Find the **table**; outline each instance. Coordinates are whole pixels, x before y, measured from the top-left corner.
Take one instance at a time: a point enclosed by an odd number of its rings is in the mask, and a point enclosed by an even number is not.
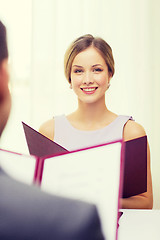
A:
[[[144,210],[126,209],[122,209],[123,214],[120,219],[119,222],[118,236],[118,240],[160,240],[160,210]]]

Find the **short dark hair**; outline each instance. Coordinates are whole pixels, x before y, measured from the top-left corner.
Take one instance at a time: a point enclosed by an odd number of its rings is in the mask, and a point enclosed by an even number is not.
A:
[[[8,58],[8,54],[7,39],[6,28],[2,22],[0,20],[0,62],[5,59]]]

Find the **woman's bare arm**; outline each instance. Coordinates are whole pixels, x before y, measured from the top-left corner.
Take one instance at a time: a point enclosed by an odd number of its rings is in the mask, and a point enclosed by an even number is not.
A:
[[[147,144],[147,192],[141,194],[128,198],[120,199],[121,208],[143,209],[152,209],[153,205],[153,201],[152,184],[151,172],[150,163],[150,151],[148,141]],[[126,141],[140,137],[144,136],[146,135],[145,131],[143,127],[137,123],[133,121],[128,121],[124,128],[124,133],[123,137],[124,141]]]
[[[54,119],[50,119],[52,120],[49,120],[45,122],[40,126],[39,131],[39,132],[48,138],[53,141],[54,139]]]

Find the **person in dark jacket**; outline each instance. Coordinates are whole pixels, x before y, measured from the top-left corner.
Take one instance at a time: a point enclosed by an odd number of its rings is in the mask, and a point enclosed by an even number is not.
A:
[[[100,220],[96,206],[85,202],[56,196],[45,193],[35,186],[29,186],[14,179],[7,174],[0,164],[0,240],[7,240],[12,239],[21,240],[41,240],[45,239],[50,240],[50,239],[57,240],[105,240],[102,232]],[[8,64],[8,51],[6,37],[6,29],[3,23],[0,21],[0,136],[1,136],[8,119],[11,107],[11,98],[8,86],[9,77]]]

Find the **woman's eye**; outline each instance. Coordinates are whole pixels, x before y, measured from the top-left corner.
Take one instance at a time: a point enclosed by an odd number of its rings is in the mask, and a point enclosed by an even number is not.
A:
[[[82,73],[83,72],[82,69],[78,69],[74,70],[74,73]]]
[[[99,72],[104,71],[100,68],[96,68],[95,67],[94,72]]]

